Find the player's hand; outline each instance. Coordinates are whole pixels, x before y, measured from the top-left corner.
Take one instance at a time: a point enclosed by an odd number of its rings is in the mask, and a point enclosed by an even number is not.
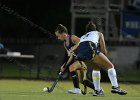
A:
[[[62,65],[60,71],[61,72],[63,73],[64,71],[64,69]]]
[[[72,53],[69,51],[67,51],[68,56],[70,57]]]
[[[68,52],[67,50],[69,58],[73,53],[74,55],[74,51],[73,50],[69,50]]]

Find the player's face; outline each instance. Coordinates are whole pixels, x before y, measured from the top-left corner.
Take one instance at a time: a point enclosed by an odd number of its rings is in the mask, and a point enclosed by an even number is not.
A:
[[[58,37],[56,38],[62,41],[64,41],[64,34],[58,33],[60,32],[55,32],[55,35]]]

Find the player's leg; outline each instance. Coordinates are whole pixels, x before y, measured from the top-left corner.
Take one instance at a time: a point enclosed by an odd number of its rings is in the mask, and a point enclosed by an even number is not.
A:
[[[118,87],[117,77],[116,76],[116,72],[113,65],[109,60],[103,53],[99,53],[99,55],[96,55],[94,59],[94,62],[98,64],[99,64],[106,69],[107,69],[109,78],[111,82],[112,86]]]
[[[80,83],[87,86],[88,87],[94,90],[95,89],[94,86],[93,82],[91,80],[87,79],[87,78],[83,80],[84,75],[83,74],[83,70],[77,70],[78,72],[78,78]]]
[[[86,80],[83,80],[82,84],[83,84],[90,88],[94,90],[95,88],[93,82],[88,79],[84,79]]]
[[[107,69],[108,73],[108,76],[110,80],[112,85],[112,89],[111,92],[114,93],[123,94],[127,94],[127,92],[119,88],[117,80],[116,71],[117,70],[115,70],[113,65],[110,61],[103,53],[100,53],[94,57],[93,61],[98,64],[102,66],[106,69]]]
[[[77,69],[78,75],[79,82],[80,82],[90,88],[94,90],[94,85],[92,81],[88,80],[84,74],[84,72],[83,71],[88,67],[82,62],[77,61],[75,62],[71,65],[71,66],[69,70],[70,70],[70,72],[76,71]]]
[[[80,68],[80,70],[77,70],[78,78],[78,79],[80,83],[83,82],[83,72]]]
[[[92,77],[95,88],[95,90],[93,92],[93,96],[103,96],[104,95],[104,91],[103,90],[100,86],[100,81],[101,77],[100,70],[99,66],[97,64],[93,64],[93,66]]]
[[[98,74],[97,72],[101,73],[100,72],[100,71],[99,67],[94,67],[94,70],[97,70],[92,72],[94,73],[91,75],[95,75],[93,77],[93,82],[87,79],[85,74],[84,76],[83,73],[85,71],[83,70],[82,69],[83,72],[81,73],[83,76],[83,80],[82,84],[92,89],[93,89],[93,95],[96,96],[103,96],[104,94],[103,89],[100,88],[100,74]],[[81,64],[83,66],[85,66],[87,65]],[[85,68],[87,67],[83,67]],[[94,86],[95,86],[95,87],[94,88]]]
[[[81,83],[86,86],[94,90],[95,88],[93,82],[88,79],[87,79],[86,75],[87,71],[87,66],[84,62],[80,61],[81,67],[82,67],[83,75],[83,81]]]
[[[73,63],[69,66],[69,70],[73,81],[74,88],[69,90],[68,89],[68,93],[79,94],[81,94],[81,91],[79,85],[78,75],[76,71],[76,69],[80,68],[79,65],[80,67],[80,63],[77,61]]]

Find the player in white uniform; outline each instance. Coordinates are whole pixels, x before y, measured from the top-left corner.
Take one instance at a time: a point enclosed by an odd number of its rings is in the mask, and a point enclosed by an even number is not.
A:
[[[104,38],[103,34],[97,31],[96,32],[96,27],[94,23],[93,22],[89,22],[86,27],[86,34],[81,37],[80,40],[79,46],[77,48],[77,59],[80,61],[88,62],[90,61],[100,65],[104,67],[103,68],[107,70],[109,79],[110,79],[112,86],[111,92],[113,93],[117,93],[121,95],[126,95],[127,93],[126,91],[122,90],[119,86],[117,81],[116,72],[114,68],[114,66],[110,61],[105,55],[104,52],[100,52],[97,47],[98,43],[101,44],[101,48],[105,48],[105,45]],[[93,80],[94,85],[95,87],[95,91],[93,92],[93,96],[99,96],[103,94],[103,90],[100,87],[100,82],[96,83],[97,82]],[[94,74],[92,77],[94,78]]]

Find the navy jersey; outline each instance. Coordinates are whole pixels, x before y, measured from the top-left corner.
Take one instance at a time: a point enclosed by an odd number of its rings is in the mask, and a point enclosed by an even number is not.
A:
[[[68,45],[66,45],[65,41],[64,44],[67,49],[67,50],[71,50],[75,44],[73,43],[71,39],[71,35],[68,35]]]
[[[71,35],[68,35],[68,44],[67,46],[65,41],[64,44],[64,45],[67,50],[71,50],[73,47],[74,46],[76,45],[72,42],[71,37]],[[73,57],[69,64],[66,66],[69,66],[73,63],[75,62],[75,58],[76,58],[75,54],[73,54]]]

